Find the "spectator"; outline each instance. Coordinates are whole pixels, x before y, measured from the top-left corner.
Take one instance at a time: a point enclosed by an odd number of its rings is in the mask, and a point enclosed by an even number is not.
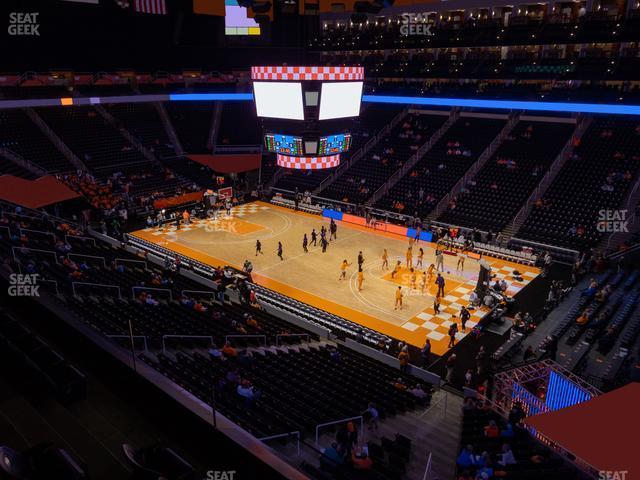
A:
[[[476,466],[476,458],[475,458],[472,445],[467,445],[461,452],[456,459],[456,463],[459,467],[467,469]]]
[[[496,438],[500,436],[500,430],[495,421],[494,420],[490,420],[489,424],[484,427],[484,435],[489,438]]]
[[[322,453],[320,460],[321,464],[330,469],[334,469],[338,466],[342,465],[344,461],[343,456],[339,453],[338,448],[338,444],[334,441],[331,446],[332,447],[325,448]]]
[[[400,354],[399,352],[398,358],[400,369],[401,372],[406,373],[408,369],[409,363],[409,359],[410,359],[408,351],[408,347],[406,345],[401,348]]]
[[[502,453],[498,456],[501,456],[497,463],[503,466],[513,465],[517,463],[513,453],[509,444],[503,444],[502,449]]]

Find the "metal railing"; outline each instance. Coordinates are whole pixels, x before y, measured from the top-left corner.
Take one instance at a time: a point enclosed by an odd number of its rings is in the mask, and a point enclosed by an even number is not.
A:
[[[60,295],[59,287],[58,286],[58,282],[54,280],[44,279],[43,279],[38,276],[36,282],[44,282],[53,283],[55,288],[55,293],[56,295]]]
[[[300,456],[300,432],[298,431],[295,431],[291,432],[263,437],[257,439],[261,441],[264,442],[270,440],[282,438],[287,438],[293,436],[297,437],[297,456]]]
[[[80,236],[70,235],[66,234],[64,238],[66,243],[69,243],[69,240],[72,239],[80,240],[84,242],[88,241],[92,242],[94,247],[96,246],[96,242],[95,238]]]
[[[193,290],[192,290],[182,290],[181,293],[182,296],[188,296],[187,293],[206,294],[211,295],[215,297],[217,293],[216,291]]]
[[[430,452],[428,456],[424,474],[423,476],[423,480],[428,480],[431,478],[432,468],[432,453]]]
[[[100,287],[105,288],[103,287],[117,289],[119,298],[122,299],[121,290],[119,286],[115,285],[105,284],[101,284],[86,282],[72,282],[72,292],[74,296],[77,296],[76,290],[76,286],[83,286]]]
[[[334,173],[323,180],[313,192],[313,194],[317,194],[324,190],[347,170],[351,166],[358,162],[362,157],[378,144],[379,141],[383,138],[407,115],[408,109],[402,109],[393,119],[366,142],[364,146],[357,151],[347,160],[341,163]]]
[[[155,287],[139,286],[133,286],[131,290],[132,291],[132,295],[135,299],[136,293],[135,295],[136,290],[148,290],[159,291],[168,292],[169,294],[169,299],[173,301],[173,292],[169,289],[159,288]]]
[[[579,120],[573,133],[559,154],[557,155],[552,164],[525,203],[517,213],[513,219],[503,231],[514,235],[518,232],[532,208],[535,201],[544,194],[566,162],[574,149],[574,142],[580,139],[592,121],[590,117],[585,117]]]
[[[519,120],[519,114],[514,112],[509,120],[508,120],[503,128],[492,141],[478,157],[472,165],[450,190],[438,203],[435,208],[428,216],[429,219],[433,220],[442,214],[448,206],[451,199],[459,193],[462,188],[469,180],[473,178],[496,151],[503,142],[506,137],[513,129]]]
[[[90,255],[73,253],[68,253],[67,256],[70,260],[72,260],[71,256],[76,257],[80,257],[96,259],[102,260],[103,269],[107,267],[106,259],[103,257]]]
[[[360,432],[363,438],[365,433],[364,426],[364,419],[362,415],[359,416],[351,417],[329,422],[324,423],[316,425],[315,430],[315,442],[316,446],[320,446],[319,441],[319,432],[322,427],[344,423],[355,420],[359,420],[360,424]],[[361,440],[364,441],[364,438]]]
[[[60,264],[59,262],[57,253],[53,251],[38,249],[28,247],[20,246],[22,247],[12,246],[12,252],[13,258],[16,262],[20,262],[19,261],[15,254],[16,250],[26,250],[36,252],[47,253],[53,255],[56,264]]]
[[[261,338],[263,341],[263,346],[266,347],[267,345],[267,340],[266,335],[262,335],[256,334],[255,335],[249,334],[241,335],[243,334],[234,334],[230,335],[226,335],[224,338],[225,338],[225,342],[229,342],[229,338]]]
[[[106,335],[107,338],[118,339],[116,338],[129,339],[127,340],[141,338],[143,339],[144,351],[148,353],[148,351],[149,353],[147,336],[141,335],[132,335],[134,336],[126,335]]]
[[[310,340],[310,335],[308,334],[279,334],[277,335],[276,336],[276,346],[280,346],[279,343],[280,338],[285,337],[307,337],[307,342],[311,341]]]
[[[210,341],[210,345],[214,344],[213,336],[188,335],[162,335],[162,352],[166,354],[166,340],[173,338],[178,338],[185,339],[183,338],[192,339],[207,339]]]
[[[429,139],[429,140],[419,147],[415,153],[397,170],[392,174],[386,182],[381,185],[365,203],[367,205],[372,205],[389,192],[393,186],[411,170],[438,141],[455,122],[459,117],[459,109],[452,109],[448,118],[445,122]]]
[[[148,264],[146,261],[140,260],[127,259],[119,258],[115,258],[114,263],[117,267],[119,263],[119,262],[124,263],[133,263],[145,265],[144,266],[145,271],[149,271]]]

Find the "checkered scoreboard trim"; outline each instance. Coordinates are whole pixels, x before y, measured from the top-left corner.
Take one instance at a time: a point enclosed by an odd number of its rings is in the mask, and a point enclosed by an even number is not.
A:
[[[320,66],[314,67],[288,67],[266,66],[256,66],[251,68],[251,76],[252,80],[326,80],[341,81],[364,80],[364,67],[324,67]]]
[[[277,165],[281,167],[292,169],[310,170],[319,169],[324,169],[336,167],[340,164],[340,154],[320,157],[294,157],[277,154]]]

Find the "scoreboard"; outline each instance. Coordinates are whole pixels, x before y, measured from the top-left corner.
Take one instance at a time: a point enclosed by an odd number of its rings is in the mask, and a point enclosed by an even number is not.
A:
[[[265,135],[265,146],[268,151],[274,153],[278,153],[287,155],[300,156],[304,154],[302,137],[287,135],[269,133]]]
[[[318,155],[327,155],[346,152],[350,149],[352,138],[350,134],[339,134],[335,135],[331,135],[319,138],[319,144]]]

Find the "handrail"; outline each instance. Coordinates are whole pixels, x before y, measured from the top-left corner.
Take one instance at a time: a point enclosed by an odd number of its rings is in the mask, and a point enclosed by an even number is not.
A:
[[[93,242],[93,246],[95,247],[96,246],[96,242],[95,238],[82,236],[72,235],[70,235],[66,234],[64,238],[66,243],[69,243],[69,239],[76,239],[84,241],[82,242],[89,240]]]
[[[230,338],[262,338],[264,342],[264,347],[268,346],[267,345],[267,340],[266,335],[256,334],[244,334],[246,335],[238,334],[234,334],[230,335],[227,335],[224,337],[226,342]]]
[[[324,423],[316,425],[315,432],[316,430],[315,442],[318,447],[319,445],[319,429],[326,426],[333,425],[350,421],[355,420],[360,420],[360,432],[363,437],[364,435],[364,419],[362,415],[359,416],[351,417],[338,420]]]
[[[166,354],[166,339],[173,338],[183,338],[204,339],[209,339],[212,346],[215,343],[213,337],[214,336],[198,335],[163,335],[162,338],[162,352]]]
[[[77,296],[76,291],[76,285],[84,285],[98,287],[103,287],[114,288],[118,290],[118,296],[121,300],[122,298],[120,286],[107,284],[100,284],[88,282],[72,282],[72,292],[74,296]]]
[[[429,453],[425,470],[423,477],[423,480],[427,480],[429,479],[431,475],[432,463],[432,452],[429,452]]]
[[[196,293],[203,294],[201,293],[208,294],[215,296],[218,293],[214,291],[194,290],[182,290],[181,293],[182,296],[188,296],[184,294],[187,293]]]
[[[54,284],[55,285],[55,289],[56,295],[60,295],[59,289],[58,286],[58,282],[54,280],[46,279],[42,279],[38,274],[37,282],[49,282]]]
[[[25,249],[31,251],[46,253],[52,254],[54,257],[56,264],[60,265],[59,264],[58,256],[56,252],[54,251],[45,250],[28,247],[20,246],[22,247],[12,246],[12,250],[13,258],[17,263],[18,261],[17,257],[16,259],[15,251],[18,250],[23,250]]]
[[[152,287],[142,286],[133,286],[131,290],[132,290],[132,295],[135,299],[135,291],[139,289],[145,290],[164,291],[169,292],[169,296],[170,300],[173,300],[173,294],[171,290],[169,289]]]
[[[69,252],[67,256],[71,261],[71,256],[85,257],[88,258],[101,259],[103,264],[103,267],[106,268],[107,266],[105,258],[100,256],[95,256],[91,255],[81,254]]]
[[[41,234],[45,235],[50,236],[53,238],[54,244],[56,238],[55,234],[51,232],[49,232],[38,230],[30,229],[19,227],[19,229],[20,233],[25,232],[29,232]]]
[[[144,346],[144,350],[145,352],[149,352],[147,339],[147,336],[141,335],[132,335],[134,336],[126,335],[106,335],[107,338],[124,338],[129,339],[134,338],[132,339],[141,338],[143,339]]]
[[[428,407],[419,417],[420,418],[424,417],[425,416],[433,409],[437,406],[444,401],[444,414],[446,417],[448,405],[448,398],[449,392],[445,391],[444,392],[444,396],[442,397],[436,402]]]
[[[283,438],[292,436],[296,436],[297,438],[297,456],[300,456],[300,432],[298,431],[294,431],[292,432],[288,432],[286,433],[273,435],[259,438],[257,439],[263,442],[270,440],[279,438]]]
[[[277,335],[276,336],[276,346],[279,346],[279,341],[280,337],[307,337],[308,341],[307,339],[308,343],[310,340],[310,335],[308,334],[279,334]]]
[[[142,260],[126,259],[121,258],[117,258],[113,261],[117,267],[119,261],[120,262],[139,263],[144,265],[146,271],[149,271],[148,264],[147,262]]]

